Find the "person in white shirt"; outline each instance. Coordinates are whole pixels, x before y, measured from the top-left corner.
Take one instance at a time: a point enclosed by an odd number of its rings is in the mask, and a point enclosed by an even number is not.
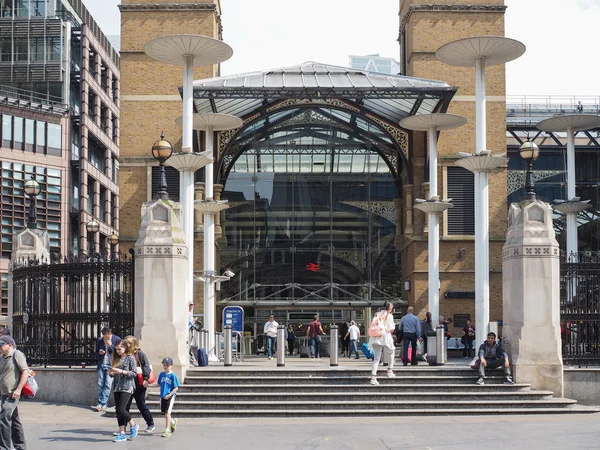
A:
[[[276,343],[278,324],[274,319],[274,315],[271,314],[268,321],[265,323],[264,330],[264,334],[266,339],[268,359],[272,359],[274,352],[274,348],[276,348]]]
[[[387,377],[396,377],[393,372],[394,354],[395,349],[391,333],[395,327],[393,315],[394,307],[393,303],[386,301],[384,305],[384,309],[378,312],[373,320],[369,330],[370,338],[369,345],[374,349],[374,357],[372,365],[372,377],[369,384],[375,385],[379,384],[376,377],[378,366],[384,351],[388,356],[388,362]]]
[[[349,359],[354,351],[355,355],[355,359],[359,359],[359,352],[358,354],[357,344],[360,338],[360,331],[356,324],[354,320],[352,320],[351,325],[348,330],[344,339],[346,339],[349,335],[350,343],[348,357]]]

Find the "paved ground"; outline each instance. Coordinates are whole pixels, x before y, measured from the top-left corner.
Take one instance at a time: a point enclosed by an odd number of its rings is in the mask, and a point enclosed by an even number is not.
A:
[[[534,450],[561,449],[598,449],[600,445],[600,414],[581,415],[525,416],[467,416],[402,418],[282,419],[225,419],[213,420],[181,419],[176,433],[169,439],[161,439],[162,421],[157,421],[157,434],[142,434],[132,442],[114,443],[112,433],[116,428],[116,420],[82,407],[50,404],[26,400],[20,407],[20,414],[25,426],[29,450],[80,450],[94,448],[158,449],[277,450],[342,450],[453,449],[460,450],[485,448],[477,444],[476,435],[483,438],[486,450],[521,449]]]

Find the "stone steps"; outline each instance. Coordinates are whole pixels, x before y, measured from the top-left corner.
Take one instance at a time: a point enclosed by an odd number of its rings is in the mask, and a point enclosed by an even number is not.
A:
[[[490,371],[483,386],[476,385],[477,372],[467,367],[455,367],[401,366],[393,370],[397,377],[388,378],[382,369],[378,374],[379,386],[369,385],[370,368],[366,362],[361,367],[343,368],[311,367],[310,363],[302,367],[288,368],[263,368],[249,365],[245,370],[236,367],[228,370],[217,367],[190,369],[175,401],[173,414],[177,417],[233,417],[246,418],[269,417],[314,417],[426,415],[487,414],[545,414],[574,412],[575,401],[553,397],[551,392],[532,390],[529,384],[504,385],[502,371]],[[159,414],[158,389],[150,389],[148,404],[153,413]],[[597,411],[576,409],[578,413]]]
[[[452,393],[446,392],[391,392],[387,390],[377,390],[367,389],[362,392],[319,392],[318,401],[330,401],[343,403],[349,401],[371,402],[375,401],[398,402],[428,400],[457,402],[462,401],[477,401],[492,400],[496,401],[517,400],[547,400],[552,399],[552,391],[506,392],[501,391],[493,392],[456,392]],[[214,401],[231,402],[260,402],[265,400],[265,393],[232,392],[192,392],[180,391],[177,395],[177,403],[184,402],[210,402]],[[287,392],[268,393],[268,397],[271,402],[300,402],[309,400],[314,402],[315,392],[298,393],[291,390]],[[148,401],[158,402],[159,398],[158,393],[148,394]]]

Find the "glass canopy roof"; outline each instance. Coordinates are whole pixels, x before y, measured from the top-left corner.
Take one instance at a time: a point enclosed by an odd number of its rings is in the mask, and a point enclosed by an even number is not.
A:
[[[217,78],[194,81],[194,101],[197,112],[202,113],[216,112],[230,114],[243,118],[273,102],[285,99],[342,99],[355,103],[363,110],[395,125],[406,116],[433,113],[446,106],[456,91],[445,82],[365,71],[312,62],[308,62],[301,65]]]

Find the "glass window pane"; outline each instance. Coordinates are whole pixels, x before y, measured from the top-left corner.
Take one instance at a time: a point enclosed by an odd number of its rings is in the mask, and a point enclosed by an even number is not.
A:
[[[31,119],[26,119],[26,144],[33,145],[35,142],[35,121]]]
[[[3,114],[2,121],[3,127],[2,125],[3,140],[6,141],[11,141],[12,139],[12,121],[13,117],[11,115]]]
[[[61,135],[62,129],[61,125],[57,124],[48,123],[48,147],[56,149],[61,149],[62,147],[61,142],[62,144],[62,137]]]
[[[36,136],[37,147],[41,147],[45,146],[46,142],[46,135],[45,137],[46,129],[46,123],[42,121],[37,121]]]
[[[19,117],[15,117],[14,120],[14,139],[15,143],[23,143],[24,139],[24,119]]]

